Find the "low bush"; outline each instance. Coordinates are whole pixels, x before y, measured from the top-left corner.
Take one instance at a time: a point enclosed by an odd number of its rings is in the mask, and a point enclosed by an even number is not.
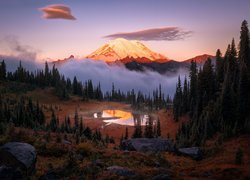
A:
[[[93,154],[94,153],[94,149],[93,145],[89,142],[83,142],[79,144],[76,146],[76,148],[77,152],[84,156],[89,156]]]

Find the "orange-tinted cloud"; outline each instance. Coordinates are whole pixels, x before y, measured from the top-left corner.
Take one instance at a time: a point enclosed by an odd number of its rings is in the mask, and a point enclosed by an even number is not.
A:
[[[62,19],[73,20],[77,19],[71,14],[71,11],[69,7],[65,5],[59,4],[54,4],[47,6],[40,9],[43,13],[44,11],[43,18],[48,19]]]
[[[112,39],[117,38],[124,38],[130,40],[134,40],[153,41],[171,41],[185,39],[185,38],[190,36],[193,32],[191,31],[185,31],[178,27],[166,27],[162,28],[155,28],[138,31],[132,32],[117,33],[105,36],[104,38],[108,38]]]

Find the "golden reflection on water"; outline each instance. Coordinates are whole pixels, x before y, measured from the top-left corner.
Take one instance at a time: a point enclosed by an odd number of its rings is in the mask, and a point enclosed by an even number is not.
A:
[[[138,120],[139,120],[141,125],[145,125],[146,122],[148,118],[148,115],[146,114],[132,114],[131,112],[120,110],[103,110],[103,111],[98,113],[94,113],[94,118],[103,118],[103,121],[108,124],[105,125],[115,124],[126,125],[130,126],[134,126],[136,121],[138,124]]]

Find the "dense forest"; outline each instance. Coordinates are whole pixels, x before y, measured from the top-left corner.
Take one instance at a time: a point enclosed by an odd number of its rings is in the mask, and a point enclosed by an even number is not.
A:
[[[59,97],[63,101],[67,101],[73,96],[78,96],[84,101],[94,100],[101,101],[112,101],[123,102],[131,104],[132,108],[138,110],[144,110],[151,111],[169,107],[172,102],[170,96],[165,96],[160,85],[152,94],[154,96],[144,94],[140,91],[136,93],[133,89],[125,93],[118,89],[116,89],[114,84],[112,84],[112,90],[109,92],[103,93],[100,82],[95,88],[91,80],[84,82],[78,81],[75,76],[72,81],[60,74],[54,64],[50,70],[49,65],[46,61],[44,69],[31,72],[23,67],[21,61],[15,72],[7,72],[7,68],[4,59],[0,64],[0,81],[4,86],[4,82],[13,87],[8,89],[4,87],[1,91],[0,104],[0,133],[4,131],[6,125],[11,124],[17,127],[31,128],[37,130],[44,130],[48,132],[69,133],[73,133],[76,138],[76,142],[79,142],[80,137],[84,136],[90,139],[99,141],[104,140],[107,142],[114,142],[113,137],[106,136],[104,139],[99,130],[92,131],[89,127],[84,127],[83,118],[79,116],[76,109],[73,120],[67,115],[61,124],[56,116],[55,111],[58,107],[47,106],[39,103],[38,101],[35,102],[29,97],[22,96],[18,99],[14,99],[4,95],[10,90],[17,94],[19,90],[25,91],[32,90],[38,88],[54,88],[54,94]],[[151,138],[160,136],[160,124],[159,120],[154,123],[151,117],[150,117],[145,127],[145,133],[143,134],[140,119],[135,121],[139,123],[135,126],[135,132],[133,137],[149,137]],[[51,117],[48,123],[46,121],[44,110],[51,112]],[[120,139],[127,139],[129,135],[126,135]]]
[[[217,49],[215,63],[212,63],[211,59],[208,59],[202,67],[198,68],[196,62],[192,61],[189,76],[189,80],[185,78],[183,86],[179,77],[176,90],[173,102],[173,109],[175,121],[178,121],[180,116],[187,113],[189,114],[191,120],[181,126],[176,137],[177,142],[179,146],[200,145],[204,144],[206,140],[217,134],[222,136],[222,138],[227,138],[250,132],[250,44],[248,24],[244,19],[241,27],[239,47],[238,52],[233,38],[232,42],[228,46],[224,56],[222,56],[221,51]]]
[[[23,67],[20,61],[19,66],[15,72],[6,72],[6,65],[4,59],[0,64],[0,81],[12,81],[29,84],[35,87],[45,88],[46,87],[53,87],[55,90],[55,94],[62,100],[68,100],[70,95],[76,95],[82,97],[82,101],[87,101],[91,99],[99,100],[100,101],[104,100],[109,101],[114,101],[130,103],[134,108],[139,109],[147,108],[147,110],[154,110],[161,109],[168,106],[172,102],[169,95],[166,96],[162,91],[161,84],[152,93],[147,95],[142,93],[141,91],[135,92],[134,89],[125,93],[121,89],[116,89],[114,84],[112,84],[112,91],[103,93],[100,82],[95,88],[92,82],[92,80],[88,80],[85,82],[78,81],[76,77],[74,77],[72,82],[70,78],[65,79],[64,75],[61,75],[57,69],[54,64],[51,71],[48,64],[46,61],[44,70],[38,70],[34,72],[31,72]]]

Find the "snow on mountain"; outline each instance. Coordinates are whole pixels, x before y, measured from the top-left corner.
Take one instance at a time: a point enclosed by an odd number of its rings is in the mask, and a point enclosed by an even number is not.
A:
[[[118,38],[113,40],[112,40],[108,43],[98,49],[91,54],[86,57],[87,58],[97,60],[103,60],[107,62],[112,62],[125,60],[127,62],[134,60],[138,60],[146,62],[150,62],[155,61],[159,62],[164,61],[165,63],[168,59],[164,56],[158,53],[154,52],[148,48],[142,43],[138,41],[134,40],[127,40],[122,38]]]

